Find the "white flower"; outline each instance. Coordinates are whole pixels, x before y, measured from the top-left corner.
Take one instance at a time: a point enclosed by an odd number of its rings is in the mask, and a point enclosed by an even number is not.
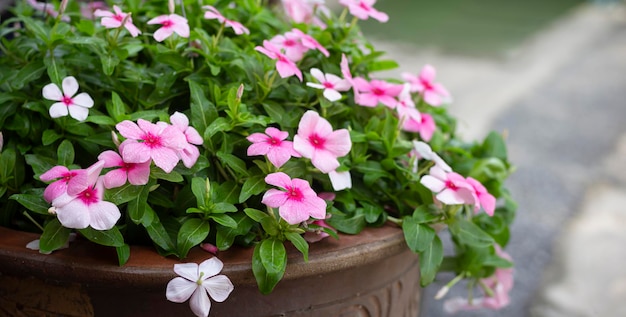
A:
[[[352,186],[351,175],[349,171],[337,172],[336,170],[328,173],[332,186],[335,191],[339,191],[345,189],[352,188]]]
[[[338,91],[346,91],[350,89],[350,85],[347,80],[341,78],[335,75],[331,74],[323,74],[320,70],[316,68],[312,68],[310,72],[313,77],[319,81],[319,84],[315,83],[307,82],[307,86],[318,89],[322,89],[324,90],[323,94],[325,98],[332,102],[336,101],[340,99],[342,95]]]
[[[434,162],[436,166],[440,167],[443,171],[448,172],[452,171],[451,167],[436,153],[432,150],[430,146],[424,142],[413,140],[414,151],[417,155],[417,159],[418,159],[421,158],[428,160],[430,160]],[[417,160],[414,167],[414,170],[417,171]]]
[[[74,96],[77,93],[79,86],[77,81],[72,75],[63,79],[62,84],[62,92],[56,84],[52,83],[45,86],[42,91],[43,97],[49,100],[58,101],[51,106],[49,110],[50,116],[54,118],[65,116],[69,113],[71,117],[79,121],[83,121],[87,118],[89,110],[93,105],[94,101],[88,94],[84,92]]]
[[[190,307],[196,316],[205,317],[209,315],[211,304],[208,294],[217,302],[223,302],[229,295],[233,291],[234,287],[230,280],[224,275],[216,275],[223,269],[223,264],[218,258],[214,257],[203,262],[199,265],[195,263],[174,264],[174,271],[180,276],[173,279],[168,283],[166,293],[167,299],[173,302],[180,303],[184,302],[190,299]]]

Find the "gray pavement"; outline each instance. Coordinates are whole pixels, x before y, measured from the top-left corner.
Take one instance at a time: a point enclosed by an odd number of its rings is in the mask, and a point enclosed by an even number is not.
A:
[[[401,68],[413,67],[416,73],[424,63],[431,63],[440,69],[438,77],[452,92],[456,100],[450,109],[463,118],[462,131],[468,138],[482,136],[489,130],[507,131],[511,161],[518,167],[508,184],[519,205],[517,218],[512,228],[512,239],[507,249],[516,262],[515,286],[511,294],[511,305],[500,311],[483,310],[456,314],[462,316],[560,317],[569,316],[626,316],[626,188],[626,33],[626,11],[623,6],[602,7],[585,5],[500,59],[483,60],[456,56],[442,56],[436,52],[421,52],[406,48],[389,50],[401,62]],[[425,289],[421,317],[444,316],[442,301],[434,300],[434,293],[453,277],[442,273],[435,284]],[[466,289],[458,284],[448,296],[465,295]]]

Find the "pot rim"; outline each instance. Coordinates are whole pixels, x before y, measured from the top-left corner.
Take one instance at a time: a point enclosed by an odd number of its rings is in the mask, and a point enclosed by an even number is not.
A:
[[[130,259],[124,266],[118,266],[115,248],[93,244],[84,238],[71,243],[70,248],[58,250],[49,255],[45,255],[25,247],[27,243],[39,238],[38,234],[13,230],[0,226],[0,274],[27,275],[39,278],[85,284],[98,287],[127,287],[162,288],[176,275],[173,270],[173,265],[178,263],[193,262],[199,263],[213,256],[197,247],[191,249],[186,259],[180,260],[173,257],[162,257],[150,246],[131,246]],[[400,227],[388,224],[378,228],[366,228],[357,235],[339,234],[340,239],[336,240],[330,237],[318,242],[310,244],[309,261],[305,262],[302,255],[291,245],[287,243],[288,257],[288,264],[283,280],[288,280],[348,269],[354,265],[370,263],[404,252],[410,252],[404,241],[404,235]],[[228,276],[235,285],[256,284],[251,268],[253,248],[234,247],[217,255],[224,264],[224,268],[221,273]]]

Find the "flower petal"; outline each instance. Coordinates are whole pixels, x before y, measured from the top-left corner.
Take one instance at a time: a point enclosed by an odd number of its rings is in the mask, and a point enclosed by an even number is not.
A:
[[[328,173],[332,186],[335,191],[339,191],[345,189],[351,188],[352,184],[351,175],[349,171],[340,172],[332,171]]]
[[[65,116],[67,116],[69,112],[68,108],[65,104],[61,102],[57,102],[52,105],[49,110],[49,114],[51,118],[57,118]]]
[[[49,170],[39,176],[40,180],[46,182],[55,179],[60,178],[66,176],[64,175],[70,171],[67,167],[58,165],[60,166],[55,166]]]
[[[265,178],[265,182],[270,185],[276,186],[285,189],[292,185],[292,181],[290,177],[286,174],[282,172],[278,172],[276,173],[272,173],[266,176]]]
[[[173,269],[175,273],[184,278],[188,280],[193,282],[195,284],[199,277],[199,265],[195,263],[181,263],[179,264],[175,264]]]
[[[87,108],[91,108],[94,104],[94,101],[89,94],[88,94],[84,92],[79,94],[72,98],[73,103],[76,105]]]
[[[76,105],[72,105],[68,107],[67,108],[69,112],[70,116],[78,121],[85,121],[88,116],[89,110],[90,109],[80,106]]]
[[[202,285],[213,299],[218,302],[222,302],[226,300],[230,294],[234,290],[234,286],[228,277],[224,275],[218,275],[203,281]]]
[[[63,97],[63,94],[57,85],[53,83],[50,83],[43,87],[42,92],[42,94],[45,99],[56,101],[61,101]]]
[[[93,229],[100,230],[108,230],[112,228],[119,219],[121,215],[119,208],[114,204],[110,202],[106,201],[101,201],[94,204],[89,205],[89,209],[91,218],[90,225]]]
[[[58,219],[63,226],[67,228],[78,229],[83,229],[88,227],[90,223],[90,215],[88,207],[79,199],[73,199],[68,203],[61,207],[57,207],[56,211]],[[56,200],[51,204],[55,205]]]
[[[276,189],[269,189],[264,195],[261,202],[266,205],[270,207],[275,208],[279,207],[285,204],[285,203],[288,199],[288,195],[284,192]]]
[[[223,262],[216,257],[212,257],[212,258],[206,260],[199,264],[198,272],[203,273],[202,278],[204,280],[216,275],[223,269]]]
[[[194,282],[187,280],[181,277],[176,277],[170,281],[167,285],[166,292],[166,298],[170,301],[180,303],[187,301],[198,288],[198,284],[194,281]]]
[[[120,169],[116,169],[110,171],[104,175],[104,179],[103,180],[105,188],[109,189],[123,186],[126,183],[127,179],[127,174],[124,170]]]
[[[192,311],[199,317],[208,317],[211,307],[211,303],[208,295],[204,288],[199,285],[197,289],[192,295],[189,304]]]

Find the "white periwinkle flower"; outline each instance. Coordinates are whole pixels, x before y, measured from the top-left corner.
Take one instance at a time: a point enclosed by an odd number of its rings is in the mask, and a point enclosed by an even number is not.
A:
[[[234,287],[229,278],[224,275],[216,275],[223,269],[223,264],[218,258],[214,257],[199,264],[194,263],[174,264],[174,271],[180,276],[173,279],[168,283],[166,293],[167,299],[173,302],[180,303],[184,302],[190,299],[190,307],[196,316],[205,317],[209,315],[211,306],[211,302],[208,295],[214,300],[218,302],[224,302],[232,291]]]
[[[63,79],[62,84],[62,91],[56,84],[51,83],[43,87],[42,93],[44,98],[49,100],[58,101],[49,108],[49,113],[52,118],[56,118],[69,115],[73,118],[79,121],[83,121],[87,118],[89,110],[94,104],[93,99],[85,92],[75,95],[78,91],[79,87],[77,80],[72,76],[68,76]]]

